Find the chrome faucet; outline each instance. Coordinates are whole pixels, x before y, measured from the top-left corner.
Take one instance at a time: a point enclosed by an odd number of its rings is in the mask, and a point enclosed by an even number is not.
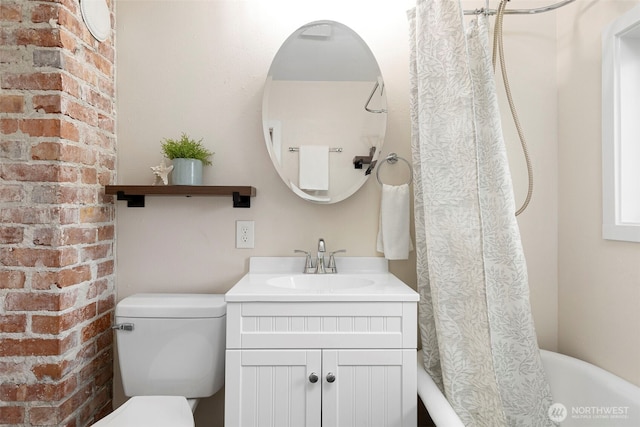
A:
[[[316,269],[315,273],[318,274],[325,274],[326,272],[324,260],[325,248],[325,243],[323,238],[320,238],[318,242],[318,249],[316,263]]]
[[[346,250],[338,250],[329,253],[329,259],[327,265],[325,262],[326,245],[324,239],[320,238],[318,242],[317,257],[314,265],[310,252],[301,250],[294,250],[295,253],[305,253],[305,265],[303,271],[306,274],[326,274],[330,273],[333,274],[337,273],[336,264],[334,254],[339,253],[346,252]]]

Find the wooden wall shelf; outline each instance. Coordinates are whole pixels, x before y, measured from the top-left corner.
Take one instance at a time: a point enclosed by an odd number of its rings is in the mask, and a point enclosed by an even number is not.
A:
[[[256,191],[255,187],[249,186],[195,186],[173,185],[107,185],[105,188],[105,194],[117,196],[117,200],[126,200],[128,207],[145,207],[145,196],[184,196],[188,197],[195,196],[231,196],[233,199],[233,206],[238,208],[242,207],[246,208],[250,208],[250,198],[256,196]]]

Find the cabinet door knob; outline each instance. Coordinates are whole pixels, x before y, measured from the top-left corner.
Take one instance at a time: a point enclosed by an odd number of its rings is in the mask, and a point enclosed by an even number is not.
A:
[[[329,383],[333,383],[336,379],[335,375],[333,373],[329,372],[326,377],[327,382]]]
[[[309,379],[310,383],[315,383],[317,382],[319,378],[317,374],[314,372],[313,372],[309,375]]]

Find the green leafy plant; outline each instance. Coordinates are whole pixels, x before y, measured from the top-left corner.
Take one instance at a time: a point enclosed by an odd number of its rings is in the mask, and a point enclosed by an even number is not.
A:
[[[201,160],[204,165],[212,165],[210,158],[214,153],[209,150],[201,144],[202,140],[197,141],[190,138],[183,132],[179,140],[165,138],[162,143],[162,150],[165,156],[170,159],[181,158],[185,158]]]

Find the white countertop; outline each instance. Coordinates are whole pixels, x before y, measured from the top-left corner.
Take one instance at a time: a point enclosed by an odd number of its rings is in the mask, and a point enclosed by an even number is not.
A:
[[[387,259],[375,257],[336,257],[336,264],[339,272],[335,274],[315,275],[311,274],[303,275],[304,257],[253,257],[250,261],[250,271],[235,285],[226,293],[225,298],[226,302],[277,301],[304,301],[308,302],[329,301],[363,301],[367,302],[378,301],[419,301],[419,295],[407,285],[388,271]],[[307,279],[330,282],[335,279],[343,283],[351,281],[358,282],[370,281],[366,285],[352,288],[342,288],[334,289],[322,286],[306,289],[273,286],[268,283],[274,279],[282,281],[282,277],[293,280]],[[312,278],[306,276],[318,276]]]

